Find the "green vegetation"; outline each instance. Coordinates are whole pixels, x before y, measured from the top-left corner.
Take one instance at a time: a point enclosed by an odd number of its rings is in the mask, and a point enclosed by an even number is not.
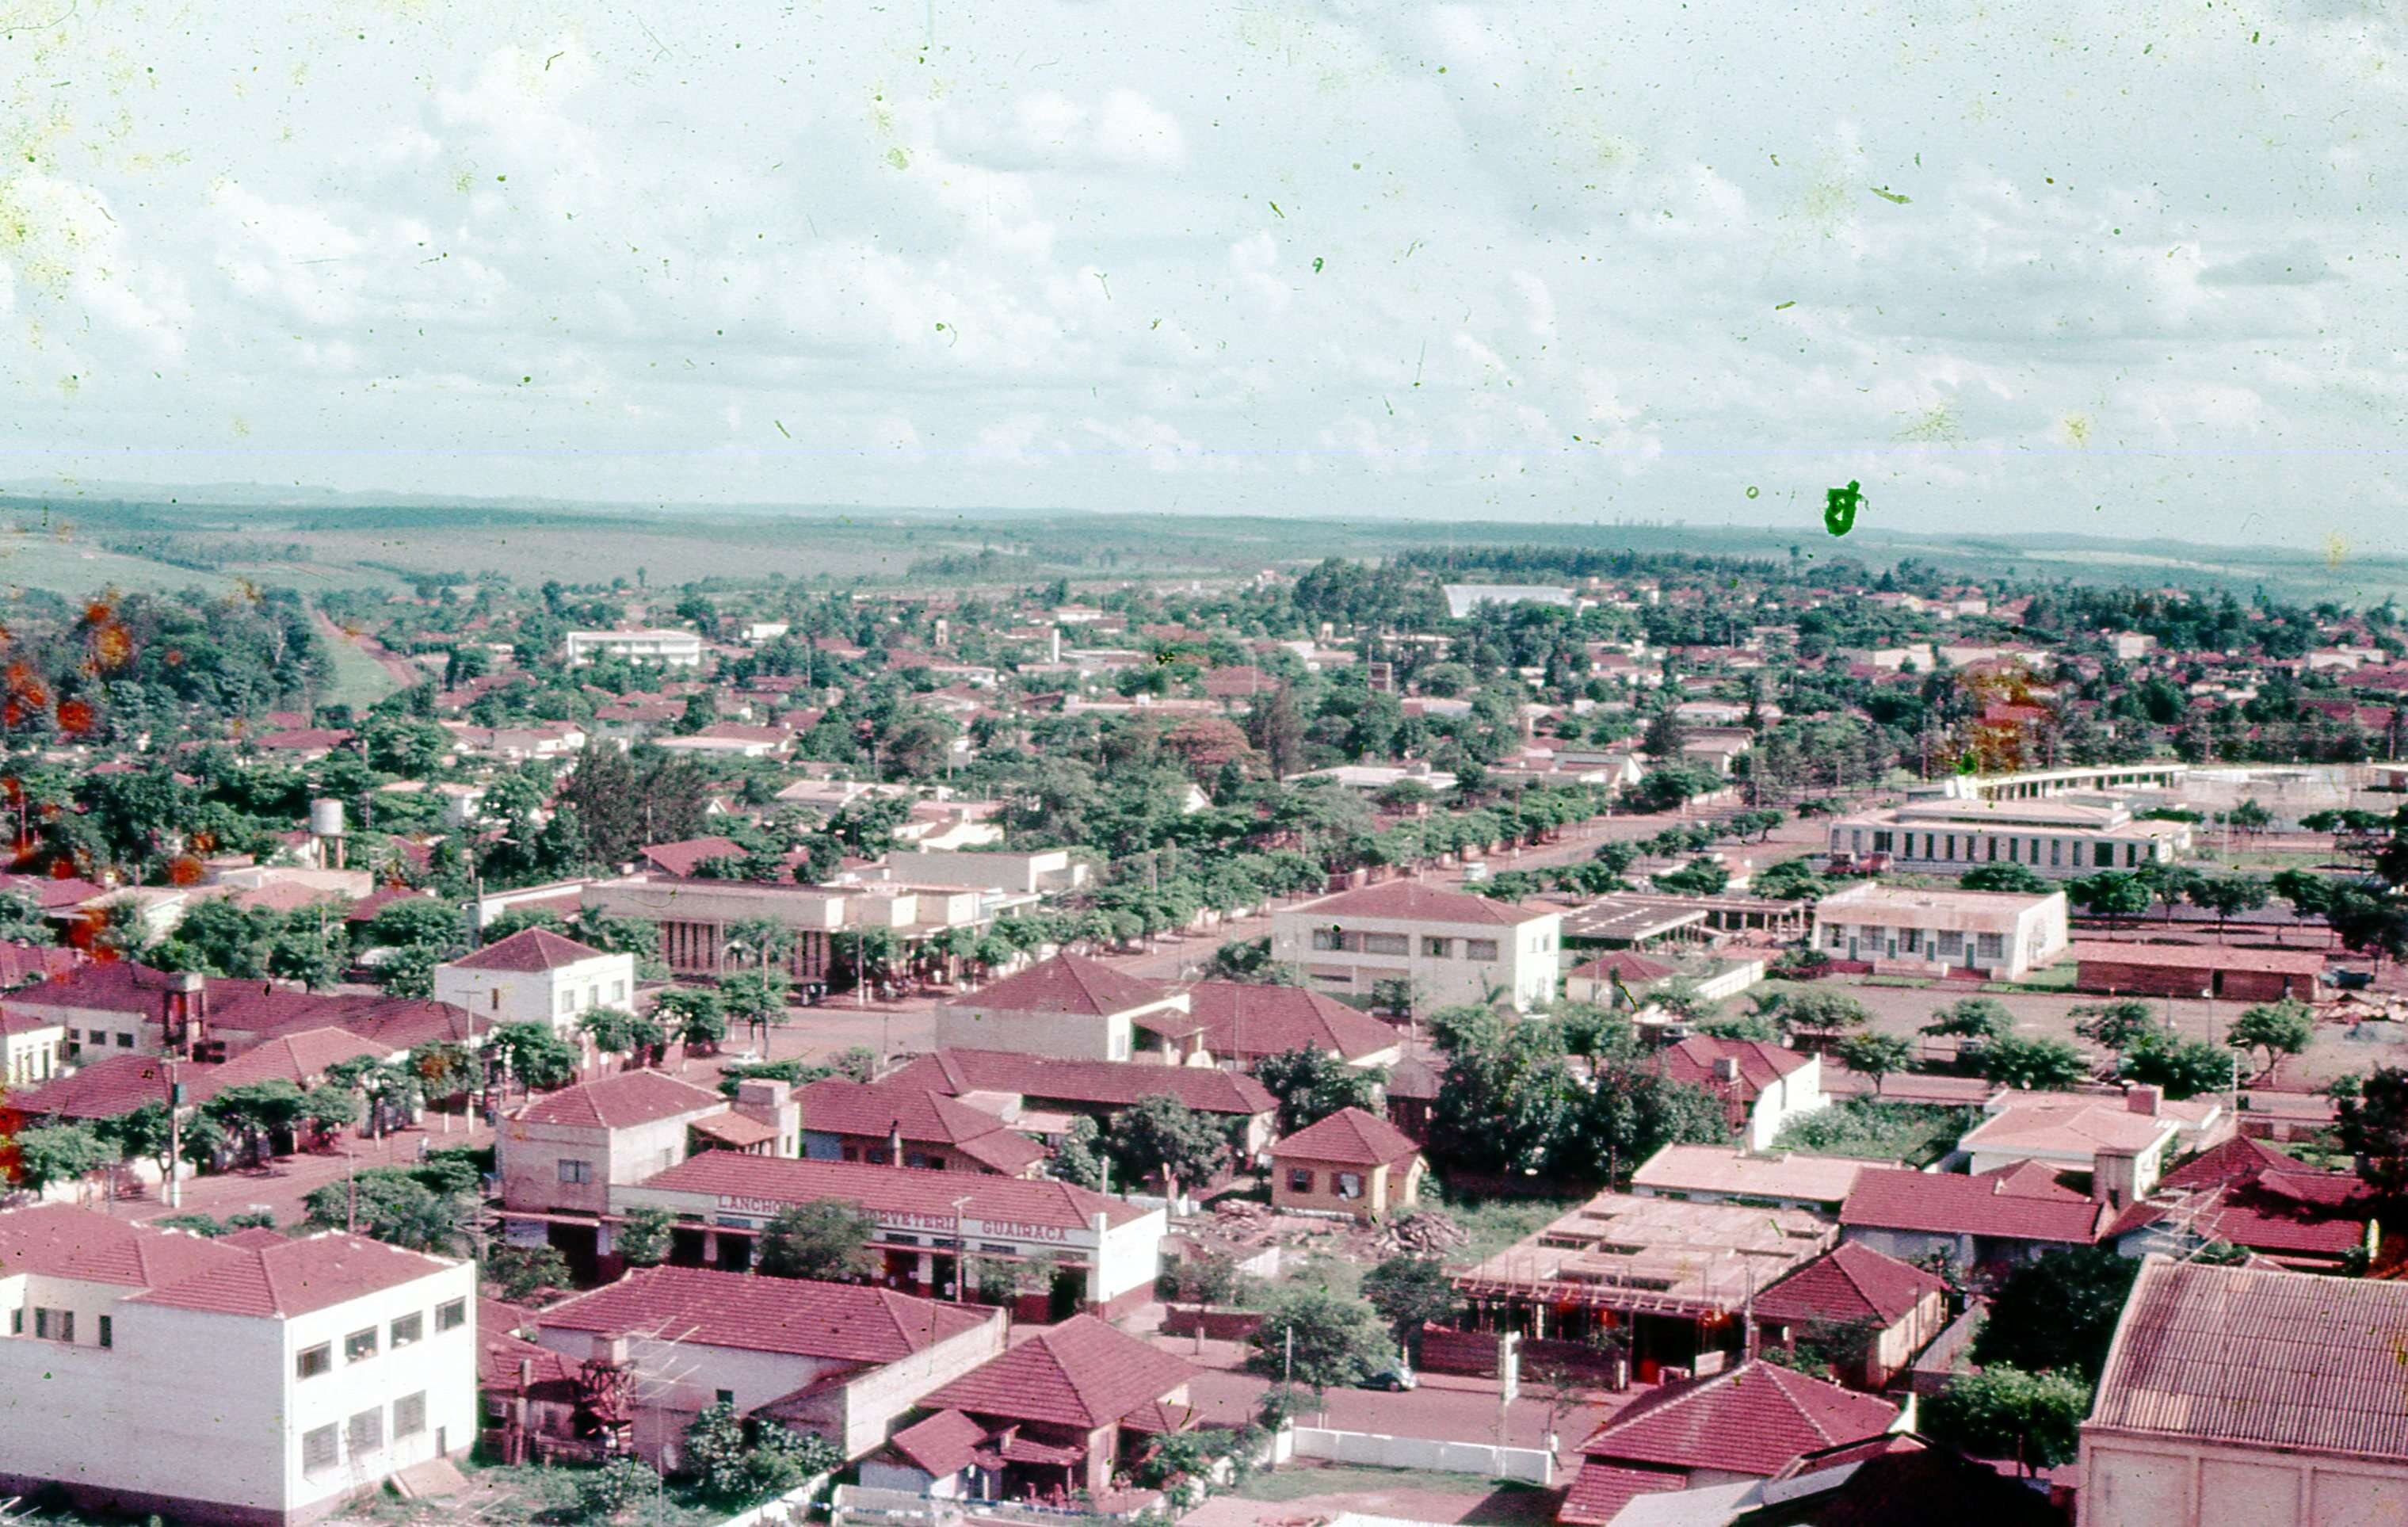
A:
[[[1981,1121],[1980,1110],[1969,1107],[1935,1107],[1905,1103],[1875,1102],[1859,1097],[1790,1121],[1778,1134],[1773,1148],[1808,1154],[1901,1161],[1919,1168],[1939,1160],[1954,1148],[1956,1140]]]

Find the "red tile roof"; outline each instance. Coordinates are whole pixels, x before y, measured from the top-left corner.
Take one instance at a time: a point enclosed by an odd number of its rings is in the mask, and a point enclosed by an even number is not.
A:
[[[1560,913],[1558,908],[1526,909],[1501,900],[1440,889],[1417,881],[1393,881],[1314,901],[1299,910],[1315,917],[1354,917],[1426,922],[1433,924],[1517,926]]]
[[[538,1312],[533,1318],[540,1329],[614,1333],[639,1333],[664,1340],[751,1351],[807,1356],[859,1364],[888,1364],[995,1319],[995,1313],[920,1299],[882,1289],[660,1265],[630,1272],[621,1280]]]
[[[1651,983],[1674,974],[1675,967],[1648,959],[1628,950],[1616,950],[1575,967],[1570,974],[1594,980],[1618,974],[1626,983]]]
[[[33,900],[44,912],[56,912],[74,907],[107,892],[107,887],[81,878],[15,874],[0,874],[0,891],[25,897]]]
[[[11,1095],[10,1107],[31,1118],[56,1116],[68,1119],[114,1119],[148,1102],[165,1102],[168,1086],[164,1066],[156,1057],[129,1053],[108,1055],[33,1089]],[[187,1072],[197,1073],[207,1068],[188,1067]]]
[[[1668,1079],[1715,1088],[1732,1086],[1716,1075],[1716,1061],[1727,1059],[1737,1059],[1739,1071],[1738,1091],[1750,1102],[1773,1082],[1804,1067],[1812,1058],[1766,1042],[1723,1039],[1698,1034],[1659,1051],[1659,1065]]]
[[[1928,1296],[1947,1293],[1945,1282],[1923,1269],[1885,1255],[1859,1243],[1842,1243],[1757,1296],[1755,1308],[1757,1318],[1789,1322],[1845,1323],[1871,1319],[1885,1327],[1897,1323]]]
[[[1369,1168],[1409,1160],[1419,1153],[1415,1143],[1391,1124],[1361,1109],[1350,1105],[1273,1144],[1270,1150],[1276,1160],[1297,1160]]]
[[[384,1059],[397,1052],[387,1044],[367,1039],[341,1029],[333,1027],[305,1030],[267,1041],[219,1066],[182,1066],[178,1074],[187,1085],[189,1101],[203,1102],[230,1087],[278,1078],[306,1087],[339,1061],[364,1057]]]
[[[2164,1174],[2158,1186],[2169,1188],[2198,1188],[2253,1179],[2268,1171],[2297,1172],[2303,1166],[2297,1159],[2248,1136],[2237,1134]]]
[[[1191,1012],[1203,1027],[1206,1047],[1216,1058],[1244,1061],[1301,1049],[1320,1050],[1354,1060],[1398,1047],[1398,1035],[1389,1026],[1324,994],[1296,987],[1275,987],[1226,982],[1203,982],[1187,988]]]
[[[893,1434],[891,1447],[908,1462],[938,1480],[947,1477],[968,1465],[987,1438],[987,1429],[959,1410],[943,1410]]]
[[[708,1151],[643,1181],[641,1188],[661,1191],[739,1197],[774,1203],[805,1203],[831,1199],[855,1202],[869,1213],[952,1216],[953,1202],[967,1195],[966,1217],[1084,1229],[1099,1212],[1113,1225],[1125,1224],[1150,1212],[1138,1205],[1062,1182],[940,1171]]]
[[[993,1090],[1076,1106],[1126,1107],[1153,1095],[1168,1093],[1195,1110],[1222,1114],[1261,1114],[1275,1108],[1275,1099],[1254,1079],[1209,1067],[1177,1067],[1153,1063],[1061,1059],[1001,1051],[946,1048],[919,1059],[886,1079],[956,1094]]]
[[[71,1205],[42,1204],[0,1214],[0,1275],[26,1273],[140,1289],[175,1282],[239,1258],[243,1255],[191,1232],[139,1225]]]
[[[1683,1491],[1687,1488],[1686,1475],[1676,1472],[1630,1468],[1597,1461],[1584,1461],[1557,1511],[1556,1521],[1585,1527],[1606,1527],[1632,1500],[1642,1494]]]
[[[1847,1229],[1874,1229],[2086,1246],[2096,1242],[2106,1217],[2106,1206],[2060,1185],[2046,1170],[2028,1162],[2020,1172],[1972,1176],[1871,1167],[1860,1174],[1841,1210],[1841,1224]]]
[[[331,1232],[305,1237],[234,1248],[229,1260],[132,1297],[137,1302],[230,1315],[290,1318],[336,1305],[437,1274],[461,1263],[407,1250],[358,1235]]]
[[[1160,1002],[1172,994],[1169,988],[1158,983],[1131,976],[1099,961],[1067,952],[957,1000],[951,1005],[987,1010],[1109,1016]]]
[[[1581,1446],[1584,1456],[1617,1464],[1711,1470],[1770,1477],[1804,1452],[1881,1433],[1896,1420],[1899,1406],[1763,1361],[1748,1361],[1722,1375],[1666,1386],[1630,1405]]]
[[[642,857],[666,873],[681,878],[691,877],[701,863],[713,858],[740,857],[746,852],[741,844],[725,836],[703,836],[676,842],[646,845],[639,851]]]
[[[1090,1430],[1111,1423],[1144,1405],[1164,1399],[1189,1382],[1197,1370],[1184,1361],[1086,1314],[1042,1331],[924,1398],[923,1404],[933,1408],[955,1408],[978,1417],[1022,1420]]]
[[[511,1117],[522,1122],[618,1131],[690,1113],[726,1107],[725,1100],[715,1092],[653,1070],[640,1069],[613,1074],[554,1091],[521,1107]]]
[[[451,962],[452,968],[516,972],[529,972],[555,969],[603,957],[605,952],[541,928],[528,928]]]
[[[2295,950],[2288,951],[2205,945],[2075,943],[2068,947],[2066,954],[2076,961],[2186,970],[2241,972],[2313,976],[2322,973],[2326,959],[2321,952]]]
[[[2400,1403],[2401,1353],[2408,1345],[2408,1283],[2337,1278],[2313,1274],[2180,1262],[2152,1256],[2144,1263],[2123,1312],[2086,1429],[2124,1431],[2259,1447],[2319,1449],[2408,1462],[2408,1407]]]
[[[834,1077],[808,1085],[801,1093],[804,1130],[886,1141],[898,1127],[905,1143],[938,1144],[962,1150],[984,1163],[1014,1174],[1048,1157],[1042,1145],[1011,1131],[1001,1119],[933,1089],[886,1083],[860,1084]]]

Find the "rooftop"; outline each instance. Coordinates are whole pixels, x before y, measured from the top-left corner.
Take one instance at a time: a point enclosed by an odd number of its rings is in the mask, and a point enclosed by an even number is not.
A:
[[[629,1271],[622,1279],[537,1313],[534,1319],[541,1329],[639,1334],[666,1341],[827,1359],[856,1363],[888,1363],[989,1322],[995,1312],[920,1299],[882,1289],[681,1267],[658,1266]]]
[[[1419,1154],[1419,1146],[1394,1125],[1359,1108],[1349,1106],[1272,1144],[1273,1158],[1373,1167],[1409,1160]]]
[[[1633,1188],[1788,1199],[1836,1204],[1846,1197],[1862,1170],[1885,1164],[1847,1158],[1799,1154],[1756,1155],[1738,1146],[1678,1144],[1664,1147],[1639,1168],[1630,1180]]]
[[[2016,1152],[2088,1159],[2100,1150],[2140,1152],[2162,1145],[2189,1124],[2167,1103],[2156,1114],[2137,1112],[2123,1099],[2091,1097],[2075,1094],[2011,1092],[1991,1102],[1989,1116],[1960,1139],[1960,1149],[1975,1152]]]
[[[1816,923],[1839,922],[1850,925],[1913,928],[1948,931],[2013,932],[2024,915],[2053,900],[2063,901],[2063,892],[2036,895],[1913,888],[1865,881],[1820,899],[1815,905]]]
[[[2306,1448],[2408,1462],[2408,1408],[2401,1403],[2401,1353],[2408,1348],[2408,1283],[2340,1278],[2260,1268],[2176,1262],[2154,1255],[2145,1260],[2119,1322],[2086,1431],[2116,1431],[2286,1448]]]
[[[726,1102],[717,1093],[654,1070],[642,1069],[616,1073],[549,1093],[522,1106],[512,1116],[521,1122],[606,1130],[625,1129],[682,1115],[726,1107]]]
[[[1111,966],[1085,957],[1065,953],[957,999],[948,1005],[1016,1012],[1039,1012],[1106,1016],[1160,1003],[1173,995],[1168,988],[1154,982],[1130,976]]]
[[[646,1190],[732,1197],[775,1203],[804,1203],[831,1199],[858,1203],[867,1213],[951,1217],[956,1199],[970,1199],[961,1212],[968,1217],[1085,1231],[1099,1213],[1112,1225],[1126,1224],[1151,1212],[1139,1205],[1059,1181],[710,1151],[697,1154],[638,1185]]]
[[[994,1092],[1074,1103],[1119,1108],[1135,1104],[1147,1096],[1168,1093],[1193,1109],[1220,1114],[1262,1114],[1277,1106],[1268,1091],[1252,1078],[1210,1067],[1170,1066],[1157,1063],[1061,1059],[1004,1051],[944,1048],[916,1059],[884,1079],[888,1084],[906,1083],[958,1095],[973,1092]]]
[[[1898,1405],[1763,1361],[1748,1361],[1721,1375],[1664,1386],[1632,1403],[1582,1444],[1584,1457],[1617,1463],[1713,1470],[1770,1477],[1803,1453],[1884,1433],[1898,1419]]]
[[[495,972],[528,972],[555,969],[604,957],[605,952],[541,928],[528,928],[451,962],[451,968]]]
[[[1516,927],[1560,915],[1553,906],[1526,909],[1496,900],[1441,889],[1415,880],[1398,880],[1329,897],[1282,913],[1322,918],[1354,917],[1449,925],[1477,925]]]
[[[1705,1203],[1605,1192],[1454,1279],[1458,1289],[1496,1296],[1545,1298],[1617,1309],[1736,1311],[1748,1297],[1828,1247],[1836,1234],[1828,1221],[1810,1211]]]
[[[1862,1172],[1841,1210],[1840,1222],[1846,1227],[2080,1245],[2093,1245],[2100,1232],[2106,1206],[2062,1185],[2051,1173],[2028,1163],[2010,1171],[1971,1175],[1873,1168]]]
[[[1840,1323],[1870,1319],[1885,1326],[1896,1323],[1930,1294],[1946,1294],[1947,1285],[1933,1274],[1856,1243],[1846,1241],[1756,1297],[1756,1318],[1770,1320]]]
[[[1030,1337],[924,1398],[927,1407],[1091,1430],[1111,1423],[1179,1390],[1197,1371],[1184,1361],[1089,1315],[1080,1315]]]
[[[1326,995],[1298,987],[1275,987],[1226,982],[1203,982],[1187,988],[1191,1013],[1203,1027],[1208,1049],[1214,1057],[1240,1060],[1304,1049],[1322,1050],[1353,1061],[1398,1047],[1398,1036],[1388,1025]]]
[[[2277,950],[2188,944],[2075,943],[2066,952],[2074,960],[2193,970],[2232,971],[2316,976],[2326,968],[2323,953],[2308,950]]]

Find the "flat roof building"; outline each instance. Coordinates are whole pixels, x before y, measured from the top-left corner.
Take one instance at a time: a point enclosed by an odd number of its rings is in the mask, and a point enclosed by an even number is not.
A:
[[[699,667],[704,655],[703,639],[695,632],[668,628],[602,631],[569,631],[565,638],[565,655],[568,667],[583,666],[599,657],[613,657],[634,662],[657,664],[666,667]]]
[[[2086,801],[2070,797],[2045,800],[1980,800],[1942,798],[1910,801],[1897,808],[1856,814],[1833,820],[1828,832],[1830,854],[1854,859],[1879,853],[1899,871],[1958,876],[1985,863],[2019,864],[2045,879],[2071,879],[2100,870],[2132,870],[2148,863],[2171,863],[2191,848],[2191,831],[2188,823],[2136,819],[2124,804],[2099,797]]]
[[[1834,959],[1872,962],[1877,971],[1940,974],[1951,970],[1975,970],[2010,981],[2054,961],[2068,944],[2068,906],[2062,891],[2040,896],[1916,888],[1865,882],[1840,890],[1815,902],[1813,945]]]
[[[1310,987],[1367,1000],[1383,980],[1410,981],[1416,1009],[1485,1001],[1488,991],[1500,987],[1512,1006],[1525,1011],[1554,1000],[1557,993],[1562,915],[1554,907],[1528,908],[1402,879],[1274,912],[1272,919],[1272,957],[1303,969]]]
[[[1638,1169],[1631,1178],[1631,1191],[1635,1196],[1813,1211],[1835,1218],[1860,1172],[1868,1168],[1897,1164],[1788,1152],[1772,1155],[1753,1154],[1737,1145],[1673,1145],[1665,1146]]]

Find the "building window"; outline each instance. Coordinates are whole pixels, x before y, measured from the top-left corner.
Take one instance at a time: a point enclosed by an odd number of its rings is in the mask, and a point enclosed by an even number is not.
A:
[[[501,1011],[503,992],[497,987],[490,991],[490,1010],[495,1012]]]
[[[344,1343],[345,1361],[359,1362],[375,1357],[379,1349],[378,1331],[373,1327],[347,1334]]]
[[[1976,959],[1985,966],[1996,964],[2002,957],[2002,938],[2000,934],[1985,933],[1977,935],[1976,945]]]
[[[2049,842],[2049,862],[2051,868],[2057,868],[2060,864],[2060,850],[2062,841],[2052,838]]]
[[[733,1405],[735,1402],[735,1390],[728,1389],[719,1389],[715,1390],[715,1402],[722,1405]]]
[[[1833,924],[1828,929],[1829,948],[1836,950],[1844,947],[1847,940],[1845,928],[1842,925]]]
[[[306,1433],[302,1440],[302,1464],[305,1474],[314,1474],[335,1467],[338,1462],[337,1428],[330,1424]]]
[[[23,1320],[24,1313],[22,1307],[10,1310],[10,1334],[21,1336],[23,1333]]]
[[[371,1409],[352,1415],[347,1425],[349,1451],[355,1458],[380,1448],[383,1441],[383,1416],[380,1409]]]
[[[2138,847],[2137,843],[2126,843],[2125,847],[2125,867],[2129,868],[2136,866],[2138,859]]]
[[[1311,948],[1319,952],[1329,952],[1340,950],[1343,946],[1343,936],[1337,929],[1321,928],[1313,929],[1311,936]]]
[[[1891,852],[1893,848],[1893,832],[1885,830],[1875,830],[1872,834],[1872,852]]]
[[[1450,958],[1453,940],[1441,937],[1425,937],[1423,941],[1423,954],[1426,958]]]
[[[592,1181],[590,1162],[577,1159],[562,1159],[557,1161],[558,1179],[561,1184],[588,1184]]]
[[[422,1433],[425,1428],[425,1392],[420,1392],[395,1400],[393,1409],[393,1434],[396,1439]]]
[[[1993,837],[1986,840],[1987,852],[1986,857],[1988,861],[1995,862],[1998,858],[1998,840]]]
[[[612,999],[614,1002],[624,1001],[626,994],[626,983],[623,980],[615,980],[612,985]]]
[[[323,1375],[331,1371],[333,1365],[331,1346],[322,1343],[296,1353],[295,1364],[296,1377],[304,1380]]]
[[[1304,1169],[1291,1169],[1288,1174],[1288,1188],[1291,1192],[1309,1193],[1312,1191],[1314,1183],[1314,1174],[1312,1171]]]
[[[558,1012],[564,1016],[571,1014],[575,1011],[575,999],[573,990],[564,990],[559,994]]]
[[[465,1326],[467,1318],[466,1299],[455,1299],[437,1306],[436,1314],[436,1328],[438,1334]]]
[[[135,1036],[129,1032],[120,1032],[117,1036],[117,1046],[122,1049],[131,1049],[134,1045]]]
[[[98,1318],[98,1346],[103,1348],[113,1348],[113,1317],[103,1315]]]
[[[1477,961],[1498,959],[1499,953],[1499,945],[1497,940],[1466,939],[1465,944],[1467,959]]]
[[[38,1339],[53,1340],[72,1344],[74,1340],[74,1311],[36,1307],[36,1334]]]
[[[1349,1172],[1340,1172],[1335,1174],[1335,1189],[1338,1197],[1344,1201],[1361,1198],[1363,1190],[1361,1174]]]
[[[1401,957],[1410,955],[1410,936],[1399,934],[1367,933],[1360,936],[1362,952],[1378,955]]]
[[[423,1331],[423,1316],[416,1312],[394,1319],[390,1325],[390,1346],[396,1350],[414,1344],[422,1339]]]

